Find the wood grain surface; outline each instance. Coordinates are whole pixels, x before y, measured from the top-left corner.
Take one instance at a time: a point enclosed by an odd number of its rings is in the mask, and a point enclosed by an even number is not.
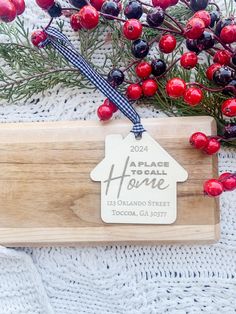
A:
[[[36,245],[104,243],[124,242],[129,243],[185,242],[206,243],[217,241],[219,237],[219,205],[217,199],[203,196],[202,189],[203,180],[217,176],[217,162],[216,157],[211,157],[191,148],[188,142],[188,138],[193,132],[201,131],[209,135],[216,134],[216,128],[214,120],[210,117],[144,119],[143,123],[148,132],[188,171],[189,175],[187,182],[178,184],[178,217],[175,223],[167,226],[161,225],[109,225],[102,222],[100,216],[100,183],[91,181],[89,173],[104,156],[104,139],[106,135],[118,133],[125,135],[131,130],[131,123],[126,120],[116,120],[102,125],[98,122],[90,121],[36,123],[6,124],[0,124],[0,244],[9,246]]]

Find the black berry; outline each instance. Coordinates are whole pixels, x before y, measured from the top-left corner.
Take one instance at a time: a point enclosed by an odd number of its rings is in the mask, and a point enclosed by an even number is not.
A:
[[[136,39],[138,40],[133,41],[131,49],[133,55],[137,58],[142,58],[146,57],[149,51],[149,46],[147,42],[145,40],[141,39]]]
[[[201,50],[198,46],[198,43],[196,39],[186,39],[186,46],[189,51],[193,51],[193,52],[197,53],[201,52]]]
[[[206,9],[207,5],[208,7],[209,0],[190,0],[190,6],[192,10],[197,11]]]
[[[135,1],[130,1],[126,6],[124,10],[124,14],[128,19],[135,18],[133,19],[138,19],[142,16],[143,12],[143,10],[142,6],[139,2]]]
[[[223,130],[223,136],[226,138],[235,138],[236,136],[236,123],[231,123],[227,125],[226,125]]]
[[[220,17],[220,13],[217,11],[214,11],[210,12],[211,21],[210,26],[210,27],[214,27],[215,26],[215,22],[216,23],[219,21]]]
[[[154,59],[156,60],[153,60],[151,64],[152,70],[152,74],[155,76],[159,76],[165,73],[167,67],[165,62],[163,60],[159,59]]]
[[[69,1],[73,6],[77,8],[81,8],[86,5],[87,5],[87,2],[84,0],[69,0]]]
[[[204,32],[200,38],[198,39],[197,40],[197,45],[200,51],[203,50],[207,50],[211,48],[215,45],[215,41],[214,38],[210,32],[206,31],[204,31]]]
[[[234,80],[230,81],[224,89],[223,92],[226,95],[236,95],[236,79],[232,79]]]
[[[214,72],[213,79],[216,84],[222,85],[224,86],[228,84],[232,80],[235,73],[235,72],[228,67],[227,66],[223,66]]]
[[[60,17],[62,14],[62,8],[61,6],[57,1],[51,8],[47,10],[48,14],[53,18]]]
[[[215,32],[217,36],[219,36],[221,32],[222,29],[226,26],[233,24],[233,23],[232,19],[228,18],[226,19],[219,20],[217,24],[216,25]]]
[[[235,66],[236,65],[236,54],[232,56],[232,62]]]
[[[107,1],[103,3],[101,10],[101,12],[106,14],[114,16],[118,16],[120,12],[119,4],[113,1]],[[111,17],[105,17],[106,19],[110,20],[114,19]]]
[[[114,69],[110,71],[108,75],[108,79],[107,79],[111,86],[112,85],[114,87],[118,86],[122,84],[124,80],[124,74],[121,70],[117,69]]]
[[[159,26],[163,23],[165,16],[163,9],[159,7],[157,7],[147,13],[147,18],[146,16],[147,23],[151,26],[155,27]]]

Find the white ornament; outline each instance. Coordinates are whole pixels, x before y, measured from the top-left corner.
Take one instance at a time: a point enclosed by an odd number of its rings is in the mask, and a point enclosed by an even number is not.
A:
[[[177,182],[183,182],[187,180],[188,174],[186,170],[145,131],[140,140],[135,139],[134,134],[130,133],[124,140],[121,135],[110,135],[106,137],[105,148],[105,157],[91,172],[91,179],[95,181],[101,181],[101,216],[103,221],[108,223],[147,224],[169,224],[174,223],[177,217],[177,192],[176,190]]]

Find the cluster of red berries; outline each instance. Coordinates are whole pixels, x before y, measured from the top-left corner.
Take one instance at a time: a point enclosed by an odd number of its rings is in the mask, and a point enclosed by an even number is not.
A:
[[[201,89],[200,88],[192,87],[188,87],[187,89],[187,85],[186,83],[183,79],[179,78],[172,78],[167,82],[166,87],[166,91],[169,97],[174,98],[178,98],[183,97],[183,98],[185,102],[186,103],[191,106],[195,106],[199,104],[202,101],[203,97],[203,93]]]
[[[22,14],[25,10],[25,4],[24,0],[0,0],[0,21],[7,22],[5,23],[11,22],[18,16]]]
[[[231,173],[228,172],[221,174],[219,178],[217,179],[213,179],[207,180],[204,184],[203,188],[206,195],[216,197],[220,195],[225,191],[232,191],[236,190],[236,173]]]
[[[102,105],[99,106],[97,110],[97,114],[100,120],[102,121],[106,121],[112,118],[113,114],[118,111],[118,110],[117,106],[108,99],[105,99],[105,100]]]
[[[132,55],[136,58],[142,60],[136,67],[135,70],[138,80],[127,87],[126,94],[129,99],[134,101],[139,99],[143,96],[149,97],[155,95],[158,90],[158,85],[157,80],[165,75],[168,71],[165,61],[161,59],[156,59],[149,62],[143,60],[148,55],[150,48],[150,44],[142,38],[143,31],[143,27],[157,28],[164,23],[166,13],[166,9],[177,4],[179,0],[152,0],[153,8],[147,10],[146,19],[147,24],[141,23],[139,20],[143,14],[143,4],[137,0],[130,0],[125,6],[123,12],[127,19],[118,18],[122,8],[121,4],[119,0],[91,0],[89,5],[86,0],[68,0],[78,11],[71,10],[70,19],[71,27],[76,31],[83,29],[88,30],[96,28],[99,22],[100,16],[108,20],[116,19],[122,23],[122,31],[125,38],[132,41],[131,48]],[[195,13],[188,21],[185,28],[180,26],[182,36],[186,38],[186,46],[189,51],[184,53],[180,58],[180,65],[184,68],[189,70],[194,68],[198,63],[198,54],[203,50],[207,51],[215,46],[217,36],[225,45],[233,43],[236,39],[236,26],[232,18],[225,19],[221,19],[218,11],[209,12],[205,10],[209,4],[209,0],[190,0],[189,5]],[[236,82],[235,71],[230,67],[230,63],[236,63],[236,57],[226,49],[216,50],[213,60],[214,63],[207,70],[206,75],[208,79],[223,87],[224,93],[236,94]],[[172,98],[178,98],[182,97],[185,103],[191,106],[195,106],[201,103],[203,99],[203,87],[184,82],[181,78],[173,78],[168,81],[166,85],[166,91],[168,96]],[[163,53],[168,54],[173,52],[176,47],[177,42],[176,38],[173,34],[164,32],[160,37],[158,43],[158,49]],[[47,11],[51,17],[57,17],[64,13],[59,3],[52,0],[36,0],[37,4],[43,9]],[[118,69],[113,69],[108,75],[108,80],[112,86],[117,87],[125,81],[125,71]],[[232,117],[236,116],[236,98],[232,97],[222,104],[222,112],[225,116]],[[35,46],[39,46],[46,38],[46,34],[41,30],[37,30],[32,35],[32,41]]]
[[[218,137],[208,136],[205,134],[201,132],[197,132],[193,134],[192,134],[189,140],[190,144],[195,148],[199,150],[202,150],[209,155],[212,155],[216,153],[220,150],[221,145],[220,144],[220,140]]]

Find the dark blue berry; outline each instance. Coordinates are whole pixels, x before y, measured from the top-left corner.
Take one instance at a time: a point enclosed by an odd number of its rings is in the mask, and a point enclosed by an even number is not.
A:
[[[198,46],[198,43],[196,39],[186,39],[186,46],[189,51],[193,51],[193,52],[197,53],[201,52],[201,50]]]
[[[118,86],[122,84],[124,80],[124,74],[121,70],[117,69],[114,69],[110,71],[108,75],[108,79],[107,79],[111,86],[112,85],[114,87]]]
[[[215,41],[214,38],[210,32],[206,31],[204,31],[204,32],[200,38],[198,39],[197,40],[197,46],[201,52],[201,50],[207,50],[211,48],[215,45]]]
[[[226,66],[222,66],[222,67],[215,71],[213,77],[214,82],[217,84],[225,86],[226,85],[230,83],[230,82],[233,78],[235,74],[235,72],[233,70]]]
[[[210,27],[214,27],[217,22],[219,21],[220,17],[220,13],[217,11],[214,11],[210,12],[211,21],[210,26]]]
[[[208,7],[209,1],[210,0],[190,0],[190,6],[192,10],[197,11],[206,9],[207,5]]]
[[[226,125],[223,130],[223,136],[228,139],[229,138],[235,138],[236,136],[236,123],[231,123],[227,125]]]
[[[147,13],[147,17],[146,18],[147,22],[150,26],[155,27],[159,26],[163,23],[165,16],[163,9],[159,7],[157,7]]]
[[[235,66],[236,65],[236,54],[232,56],[232,62]]]
[[[131,49],[133,55],[137,58],[141,58],[141,59],[147,56],[149,51],[149,47],[148,42],[142,39],[136,39],[138,40],[133,41]]]
[[[135,1],[130,1],[126,6],[124,10],[124,14],[128,19],[135,18],[133,19],[138,19],[142,16],[143,12],[143,10],[142,6],[139,2]]]
[[[152,70],[152,74],[155,76],[159,76],[165,73],[167,67],[165,62],[163,60],[159,59],[156,59],[151,62]]]
[[[56,2],[56,4],[55,2],[51,8],[47,10],[48,14],[53,18],[60,17],[62,14],[62,8],[60,4]]]
[[[107,1],[103,3],[101,10],[101,12],[106,14],[114,16],[118,16],[120,12],[119,4],[113,1]],[[103,17],[109,20],[111,20],[114,18],[110,17],[105,17],[105,16]]]
[[[77,8],[81,8],[85,6],[86,4],[87,6],[87,2],[84,0],[69,0],[69,1],[73,6]]]

